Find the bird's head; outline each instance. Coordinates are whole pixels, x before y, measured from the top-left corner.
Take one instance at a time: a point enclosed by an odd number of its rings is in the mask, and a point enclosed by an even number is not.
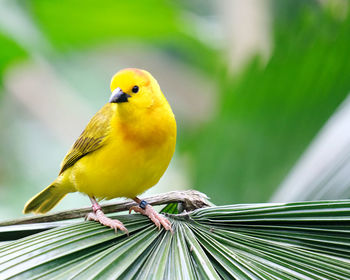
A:
[[[119,112],[123,112],[127,114],[131,114],[136,111],[138,112],[149,109],[153,106],[166,102],[157,82],[148,71],[133,68],[127,68],[116,73],[112,78],[110,86],[112,93],[108,102],[113,106],[117,106]]]

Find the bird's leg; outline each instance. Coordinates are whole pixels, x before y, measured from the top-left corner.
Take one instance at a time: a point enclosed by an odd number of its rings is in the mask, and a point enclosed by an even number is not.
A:
[[[119,229],[127,234],[128,234],[128,231],[123,224],[123,223],[118,220],[114,220],[107,217],[103,212],[100,205],[98,203],[94,197],[89,197],[91,201],[92,205],[92,210],[94,211],[86,216],[86,220],[92,221],[92,220],[100,223],[115,230],[117,232],[118,228]]]
[[[145,201],[143,199],[142,202],[139,198],[135,197],[133,200],[140,205],[136,206],[132,206],[129,210],[129,215],[133,209],[136,212],[140,213],[150,218],[150,219],[160,230],[161,224],[166,230],[170,230],[172,233],[172,229],[170,221],[162,215],[156,212],[152,206]]]

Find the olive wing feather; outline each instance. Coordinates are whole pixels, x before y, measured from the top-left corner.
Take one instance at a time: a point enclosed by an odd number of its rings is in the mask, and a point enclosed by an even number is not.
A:
[[[108,133],[110,128],[110,124],[113,113],[113,111],[110,104],[106,104],[101,110],[96,113],[91,120],[79,137],[75,142],[70,150],[65,157],[61,165],[61,169],[59,174],[61,174],[67,169],[72,166],[80,159],[88,154],[101,148],[106,142]]]

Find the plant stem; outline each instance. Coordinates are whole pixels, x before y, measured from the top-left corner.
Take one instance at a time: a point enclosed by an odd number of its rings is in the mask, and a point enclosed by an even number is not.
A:
[[[200,192],[193,190],[189,190],[185,191],[174,191],[143,198],[145,200],[152,205],[159,205],[177,202],[183,204],[184,210],[189,211],[200,208],[207,207],[211,205],[206,195]],[[57,212],[57,213],[43,215],[17,219],[3,222],[0,222],[0,226],[16,225],[21,224],[27,224],[49,222],[59,221],[84,217],[91,211],[91,207],[84,208],[74,209],[73,210]],[[128,210],[131,207],[137,205],[133,200],[128,199],[127,201],[113,203],[102,205],[102,209],[105,214],[124,211]]]

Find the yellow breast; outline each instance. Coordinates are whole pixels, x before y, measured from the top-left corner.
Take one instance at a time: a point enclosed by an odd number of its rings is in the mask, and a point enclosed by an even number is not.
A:
[[[104,146],[80,159],[72,168],[70,175],[70,180],[78,191],[94,196],[101,199],[105,198],[109,199],[117,197],[127,197],[132,198],[143,192],[157,183],[167,168],[174,153],[176,141],[176,124],[174,116],[167,102],[157,107],[146,113],[142,111],[142,116],[134,116],[133,120],[127,120],[120,118],[118,111],[116,111],[111,121],[110,129],[108,137]]]

